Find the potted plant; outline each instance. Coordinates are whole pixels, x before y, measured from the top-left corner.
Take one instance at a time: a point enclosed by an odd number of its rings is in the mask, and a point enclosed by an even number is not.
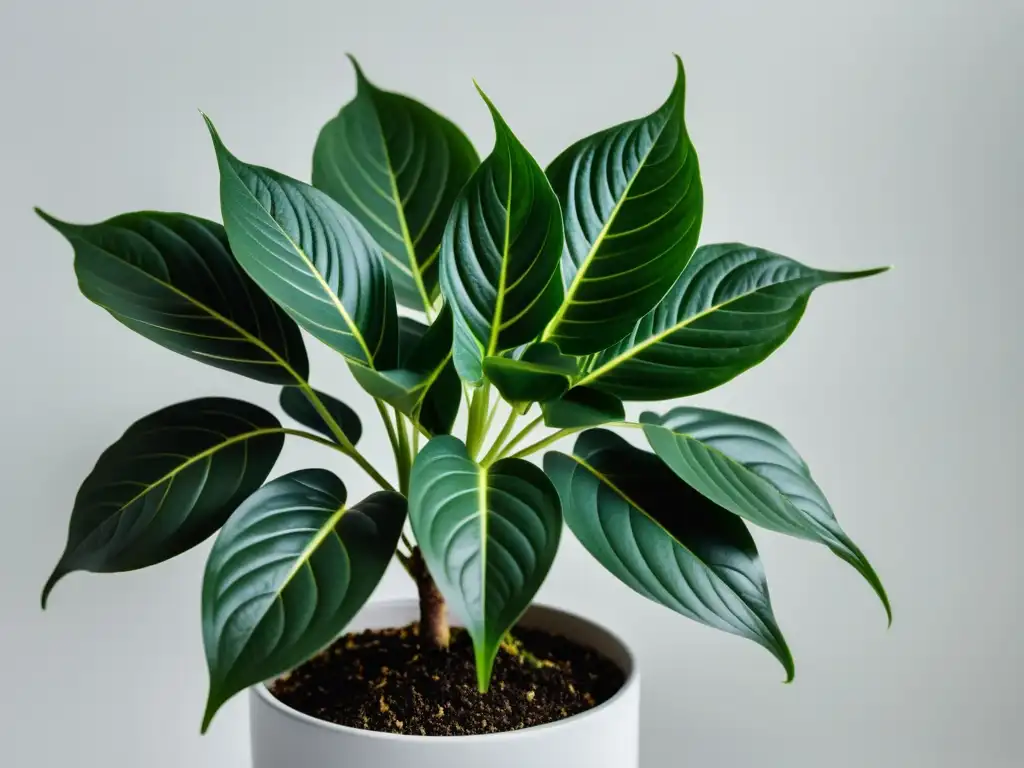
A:
[[[201,623],[211,679],[203,731],[226,699],[251,688],[254,765],[363,767],[411,761],[450,768],[562,763],[623,768],[637,764],[639,676],[628,650],[610,633],[564,611],[530,605],[555,557],[564,522],[597,562],[641,595],[691,619],[754,640],[777,658],[791,680],[794,662],[773,614],[766,580],[748,524],[824,544],[863,575],[890,613],[884,588],[864,555],[842,529],[802,458],[778,431],[751,419],[686,405],[626,418],[623,401],[661,401],[695,395],[724,383],[770,356],[795,329],[815,288],[884,271],[826,272],[758,247],[732,243],[697,246],[704,202],[697,158],[684,122],[685,75],[679,58],[674,84],[665,102],[650,114],[585,137],[542,169],[481,90],[494,121],[495,147],[483,162],[459,128],[423,104],[372,85],[356,65],[358,93],[323,129],[314,148],[312,186],[236,158],[207,119],[220,171],[223,226],[188,214],[138,212],[83,226],[39,214],[72,243],[80,290],[124,325],[182,355],[279,387],[281,410],[300,426],[285,426],[268,410],[233,398],[211,397],[178,403],[141,418],[103,452],[75,498],[66,548],[43,591],[43,606],[58,580],[74,571],[121,572],[158,564],[217,534],[205,568]],[[301,329],[336,350],[374,402],[395,454],[394,481],[358,450],[362,421],[350,406],[313,387]],[[308,468],[267,481],[286,437],[310,440],[359,465],[382,489],[353,501],[335,470]],[[365,605],[393,557],[415,580],[419,601]],[[530,459],[572,435],[575,445]]]

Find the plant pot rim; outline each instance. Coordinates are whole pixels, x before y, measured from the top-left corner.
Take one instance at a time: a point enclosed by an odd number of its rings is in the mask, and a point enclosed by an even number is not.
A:
[[[422,742],[434,744],[447,741],[463,743],[473,741],[519,738],[544,730],[569,727],[613,706],[639,685],[639,672],[635,657],[627,644],[616,634],[593,621],[561,608],[542,603],[532,603],[524,614],[524,618],[532,613],[555,613],[585,625],[592,632],[601,634],[615,645],[625,664],[616,663],[625,675],[625,682],[612,697],[589,710],[551,722],[498,733],[447,736],[443,735],[400,734],[340,725],[305,714],[283,703],[270,692],[265,681],[250,688],[252,694],[284,715],[307,725],[362,738],[388,741],[399,740],[407,743]],[[383,609],[413,607],[418,611],[418,602],[411,598],[398,598],[369,602],[364,608]]]

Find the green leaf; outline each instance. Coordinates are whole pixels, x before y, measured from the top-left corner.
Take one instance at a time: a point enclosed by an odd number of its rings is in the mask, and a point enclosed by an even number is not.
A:
[[[308,376],[308,361],[298,326],[269,299],[238,266],[229,249],[223,226],[188,214],[153,212],[128,213],[93,225],[79,225],[62,222],[36,208],[38,215],[68,239],[75,251],[75,270],[82,293],[127,327],[162,346],[196,360],[264,382],[286,384]]]
[[[392,285],[379,247],[356,219],[325,193],[272,170],[243,163],[227,150],[207,117],[221,173],[221,206],[227,235],[236,258],[252,279],[307,331],[354,362],[379,369],[393,368],[397,358],[397,312]]]
[[[566,523],[586,549],[619,580],[640,594],[695,621],[750,639],[768,649],[784,665],[789,682],[795,674],[792,657],[772,612],[766,580],[755,544],[742,521],[684,484],[657,456],[636,448],[608,430],[589,430],[578,437],[573,456],[552,452],[546,453],[543,466],[558,490]]]
[[[426,563],[442,594],[464,622],[473,642],[480,690],[487,691],[494,660],[502,639],[527,608],[547,574],[556,553],[561,531],[561,518],[557,493],[539,468],[523,460],[506,458],[484,467],[472,461],[462,441],[450,436],[434,437],[417,457],[411,475],[409,502],[410,522]]]
[[[881,600],[891,623],[891,608],[884,588],[866,557],[840,527],[824,494],[814,481],[806,464],[789,442],[776,430],[763,423],[733,415],[705,409],[678,407],[661,416],[647,411],[640,419],[651,447],[682,480],[720,506],[761,527],[823,544],[856,569],[868,582]]]
[[[299,423],[324,435],[333,441],[338,442],[336,436],[302,389],[297,386],[290,386],[282,389],[279,400],[282,409],[293,419]],[[313,390],[329,413],[353,446],[357,443],[363,433],[361,421],[355,411],[347,405],[332,396],[317,390]]]
[[[358,219],[381,246],[400,302],[408,307],[429,312],[438,288],[438,255],[445,224],[456,196],[480,162],[476,152],[464,134],[448,120],[422,104],[403,95],[380,90],[367,80],[354,58],[358,93],[321,131],[313,155],[312,184],[330,195]]]
[[[597,426],[613,422],[622,422],[625,418],[625,411],[622,401],[612,395],[584,386],[576,386],[566,392],[561,398],[541,404],[545,425],[556,429]]]
[[[305,661],[336,638],[369,597],[383,575],[395,551],[406,516],[406,500],[396,492],[380,491],[349,509],[344,484],[326,469],[305,469],[273,480],[248,498],[220,531],[209,556],[203,582],[202,605],[203,634],[210,677],[210,690],[202,727],[204,733],[218,708],[238,691],[284,673]]]
[[[495,386],[506,401],[517,404],[548,401],[559,397],[566,392],[572,379],[579,371],[579,366],[576,358],[561,354],[557,346],[546,341],[527,346],[518,356],[495,356],[484,358],[483,369],[486,378]]]
[[[541,168],[513,134],[492,103],[481,93],[493,117],[497,142],[491,155],[485,159],[457,198],[442,239],[440,263],[441,292],[455,313],[455,363],[460,376],[474,386],[482,382],[482,359],[535,340],[562,301],[562,286],[558,276],[563,237],[561,216],[557,200]]]
[[[622,338],[667,292],[688,262],[697,243],[703,211],[703,195],[697,157],[684,124],[685,74],[677,56],[677,78],[670,97],[657,111],[642,119],[630,121],[585,138],[567,149],[546,170],[565,217],[566,250],[561,263],[566,287],[564,303],[546,328],[543,339],[554,341],[567,354],[584,355],[603,350],[610,342]]]
[[[103,573],[130,571],[159,563],[194,547],[219,529],[238,505],[265,480],[280,454],[284,438],[280,424],[272,414],[246,402],[225,398],[204,398],[171,405],[136,422],[102,454],[77,493],[71,517],[67,545],[41,596],[43,608],[55,583],[72,571]]]
[[[861,278],[884,272],[885,268],[854,272],[828,272],[807,267],[786,257],[762,249],[738,244],[720,244],[701,247],[666,297],[626,337],[597,356],[580,382],[606,391],[626,400],[664,400],[696,394],[717,387],[764,360],[790,336],[801,318],[812,290],[822,285]]]

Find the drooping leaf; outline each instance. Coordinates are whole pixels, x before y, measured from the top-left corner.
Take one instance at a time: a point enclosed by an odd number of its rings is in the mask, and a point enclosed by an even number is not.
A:
[[[358,219],[383,248],[398,300],[406,306],[422,311],[431,309],[438,288],[438,257],[442,234],[455,197],[479,164],[479,157],[467,138],[455,125],[426,106],[403,95],[379,89],[367,80],[354,58],[358,93],[320,132],[313,155],[312,185],[328,193]]]
[[[562,287],[558,273],[563,240],[562,223],[558,202],[541,168],[518,140],[488,98],[481,93],[491,111],[496,137],[493,153],[479,166],[456,200],[442,240],[440,263],[441,292],[453,310],[456,329],[455,363],[460,376],[474,386],[482,381],[482,359],[535,340],[561,303]]]
[[[824,544],[853,567],[867,580],[881,600],[891,623],[891,610],[885,590],[867,558],[841,528],[824,494],[812,478],[807,465],[788,441],[776,430],[763,423],[721,412],[696,408],[678,407],[663,415],[647,412],[640,419],[651,447],[682,480],[718,505],[764,528]]]
[[[585,386],[577,386],[568,390],[562,397],[541,404],[545,426],[562,429],[568,428],[598,426],[612,422],[621,422],[626,418],[623,402],[613,395]]]
[[[394,554],[406,516],[406,501],[398,492],[376,492],[357,505],[346,507],[346,488],[334,474],[322,469],[305,469],[275,479],[248,498],[220,531],[209,556],[204,577],[202,601],[203,633],[210,678],[210,690],[202,727],[205,732],[218,708],[238,691],[283,673],[307,660],[341,633],[378,584]]]
[[[42,602],[44,609],[50,592],[62,577],[76,570],[102,573],[130,571],[159,563],[194,547],[219,529],[239,504],[266,479],[281,451],[284,439],[279,422],[272,414],[247,402],[226,398],[204,398],[171,405],[136,422],[102,454],[78,491],[72,512],[66,548],[44,588]]]
[[[304,329],[354,362],[379,369],[393,368],[397,359],[397,311],[392,284],[379,247],[358,221],[327,194],[267,168],[246,164],[231,154],[223,144],[211,122],[207,119],[221,173],[221,207],[228,238],[237,261],[255,282]]]
[[[279,397],[280,406],[290,417],[301,424],[322,434],[332,440],[338,442],[334,432],[304,392],[297,386],[283,387]],[[360,418],[352,408],[328,394],[314,390],[317,397],[352,445],[356,445],[362,434],[362,426]]]
[[[82,293],[130,329],[167,348],[201,362],[269,383],[286,384],[308,376],[308,361],[299,329],[240,269],[230,251],[222,225],[182,213],[144,212],[124,214],[97,224],[79,225],[62,222],[37,209],[37,214],[67,238],[75,250],[75,270]]]
[[[548,342],[540,342],[528,346],[517,356],[495,356],[484,358],[483,370],[486,377],[495,387],[506,401],[513,403],[545,402],[559,397],[566,392],[573,377],[578,374],[579,366],[576,358],[562,354],[556,345]]]
[[[677,78],[668,100],[656,112],[589,136],[565,150],[546,171],[561,204],[565,222],[566,249],[561,263],[566,289],[563,304],[546,329],[544,339],[554,341],[567,354],[584,355],[601,351],[612,341],[622,338],[665,295],[690,259],[698,240],[703,208],[703,195],[697,157],[684,122],[685,74],[677,56]]]
[[[626,400],[666,400],[711,390],[764,360],[788,338],[800,320],[812,290],[826,284],[865,277],[884,272],[885,268],[854,272],[831,272],[814,269],[769,251],[739,244],[719,244],[700,247],[667,296],[622,340],[599,354],[579,383],[596,387]]]
[[[590,430],[579,436],[572,456],[551,451],[545,455],[544,466],[559,492],[566,523],[586,549],[617,578],[640,594],[695,621],[750,639],[766,648],[781,662],[791,680],[794,670],[792,657],[773,615],[765,576],[754,541],[741,520],[684,484],[657,456],[636,448],[608,430]]]
[[[434,437],[416,458],[411,477],[409,500],[410,521],[427,566],[449,604],[463,620],[474,644],[479,687],[483,691],[487,690],[496,653],[503,638],[530,603],[550,569],[558,544],[562,525],[558,497],[549,480],[539,468],[523,460],[507,458],[483,467],[469,457],[464,444],[453,436]]]

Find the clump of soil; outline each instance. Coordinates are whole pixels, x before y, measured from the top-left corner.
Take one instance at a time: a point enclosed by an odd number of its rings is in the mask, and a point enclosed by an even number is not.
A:
[[[376,731],[425,735],[464,735],[503,732],[551,722],[585,711],[611,698],[624,684],[624,674],[614,663],[594,651],[565,638],[538,630],[516,629],[518,647],[504,646],[497,656],[489,693],[479,694],[471,641],[465,630],[453,628],[449,650],[421,646],[417,624],[402,628],[370,631],[343,636],[330,647],[271,686],[271,692],[283,703],[308,715],[337,724]]]

